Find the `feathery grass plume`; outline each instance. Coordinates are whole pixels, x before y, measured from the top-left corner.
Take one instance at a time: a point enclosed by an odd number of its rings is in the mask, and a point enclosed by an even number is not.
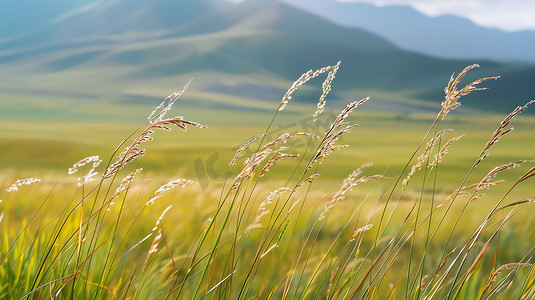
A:
[[[154,195],[150,200],[146,202],[146,205],[151,205],[157,200],[163,197],[163,193],[176,187],[182,187],[182,188],[189,184],[196,184],[196,182],[190,180],[182,179],[177,179],[173,181],[172,181],[161,186],[155,191]]]
[[[291,96],[295,90],[296,90],[305,83],[321,74],[331,70],[336,67],[334,66],[327,66],[329,67],[324,67],[317,70],[316,71],[310,70],[303,74],[302,74],[300,78],[294,82],[290,88],[283,97],[278,109],[280,111],[284,109],[291,98]]]
[[[483,194],[477,194],[483,190],[504,182],[504,180],[500,180],[492,182],[490,181],[493,179],[501,172],[509,169],[518,167],[523,163],[530,163],[535,162],[534,160],[523,160],[519,161],[502,165],[496,167],[486,174],[480,182],[478,183],[467,186],[464,186],[454,192],[447,197],[445,201],[438,205],[439,208],[447,204],[451,201],[458,195],[472,195],[468,201],[471,202],[485,195]],[[473,188],[475,188],[472,193],[466,191]]]
[[[329,128],[326,132],[321,142],[321,147],[316,151],[311,160],[305,169],[305,173],[306,172],[311,169],[313,165],[317,163],[320,164],[333,152],[336,150],[348,147],[348,145],[335,145],[340,136],[345,133],[350,132],[352,128],[358,126],[357,124],[350,125],[340,130],[336,131],[334,130],[336,129],[344,125],[345,125],[344,121],[351,112],[357,107],[365,102],[369,100],[369,96],[358,101],[355,101],[349,104],[344,108],[333,122]]]
[[[122,180],[119,186],[116,190],[114,194],[111,198],[112,199],[113,199],[128,189],[132,182],[136,174],[137,174],[142,171],[142,168],[139,168],[122,179]]]
[[[482,160],[486,158],[489,154],[487,153],[491,146],[498,142],[502,136],[506,135],[514,129],[513,127],[509,127],[511,120],[526,109],[535,102],[535,100],[531,100],[523,106],[518,106],[507,116],[503,120],[487,142],[484,147],[479,156],[474,164],[474,167],[480,164]],[[503,182],[501,181],[490,183],[488,181],[494,177],[492,175],[494,171],[500,172],[511,167],[515,167],[514,165],[508,166],[510,164],[505,164],[507,165],[500,166],[491,171],[486,177],[491,176],[486,182],[482,184],[482,188],[487,188]],[[440,207],[448,203],[454,199],[457,193],[457,191],[447,197],[445,201],[441,203],[438,207]],[[478,185],[474,185],[467,187],[462,187],[458,190],[460,195],[469,194],[468,192],[461,191]],[[484,195],[473,196],[474,198],[468,201],[472,201]],[[520,161],[516,164],[526,162],[532,162],[530,161]]]
[[[269,170],[269,168],[275,164],[275,162],[284,158],[296,158],[300,156],[297,154],[286,154],[279,151],[281,150],[278,150],[273,153],[271,157],[266,164],[262,169],[259,175],[261,177],[266,174]]]
[[[171,109],[173,105],[176,101],[187,89],[191,83],[192,79],[190,79],[181,91],[173,93],[166,97],[150,114],[148,118],[149,122],[152,123],[162,121],[166,113]],[[157,111],[160,110],[159,112]]]
[[[78,181],[77,186],[80,187],[84,185],[97,179],[96,178],[95,176],[98,175],[98,172],[95,172],[93,167],[84,177],[78,178]]]
[[[20,179],[18,180],[14,183],[7,189],[5,191],[7,192],[11,192],[18,191],[20,186],[26,185],[30,185],[37,182],[41,182],[41,180],[37,178],[28,178],[24,179]]]
[[[163,236],[161,229],[160,229],[154,239],[147,254],[147,256],[145,260],[144,265],[146,265],[149,260],[158,250],[158,246]]]
[[[153,227],[152,231],[155,231],[158,227],[160,225],[161,221],[167,212],[171,209],[173,205],[170,205],[166,207],[157,220],[154,227]]]
[[[432,168],[433,167],[437,166],[440,162],[441,163],[443,157],[448,153],[448,149],[450,145],[454,142],[459,140],[464,137],[464,135],[460,135],[462,136],[455,137],[447,141],[438,153],[435,155],[432,163],[430,163],[428,167]]]
[[[315,174],[313,174],[309,176],[303,180],[298,184],[297,184],[296,188],[306,184],[310,183],[316,178],[321,175],[317,173]]]
[[[345,193],[350,190],[355,186],[361,183],[373,181],[377,178],[383,177],[381,175],[365,176],[361,177],[357,179],[357,177],[361,175],[363,169],[373,165],[369,163],[362,166],[354,171],[344,180],[342,185],[330,201],[326,203],[326,209],[322,213],[318,219],[320,221],[324,219],[329,212],[333,209],[337,202],[341,201],[341,200],[345,199]]]
[[[140,149],[139,146],[143,143],[153,140],[154,129],[161,129],[169,131],[171,130],[171,125],[177,126],[185,131],[187,125],[195,126],[201,128],[207,128],[203,125],[195,122],[184,120],[181,116],[158,121],[150,125],[142,132],[137,136],[130,146],[127,147],[119,156],[116,162],[113,163],[105,172],[104,178],[108,178],[116,173],[129,162],[145,154],[145,149]]]
[[[508,128],[512,119],[526,109],[535,102],[535,100],[531,100],[523,106],[517,106],[500,124],[486,144],[480,156],[475,164],[477,166],[482,160],[488,156],[486,153],[490,147],[499,141],[501,137],[512,131],[514,128],[512,127]]]
[[[350,242],[355,241],[358,236],[359,235],[363,232],[370,230],[373,226],[373,224],[368,224],[364,226],[355,230],[351,237]]]
[[[77,172],[79,168],[84,166],[87,164],[92,163],[92,170],[99,166],[102,161],[97,154],[96,156],[92,156],[84,158],[77,162],[70,168],[68,170],[68,174],[71,175]],[[91,172],[92,171],[88,172],[91,173]]]
[[[442,202],[436,207],[438,208],[443,207],[449,203],[458,196],[463,195],[469,195],[472,193],[464,191],[467,188],[465,187],[461,188],[458,192],[456,189],[456,191],[452,193]]]
[[[246,141],[241,145],[240,146],[236,152],[235,155],[229,164],[229,166],[233,167],[236,166],[236,163],[239,158],[243,156],[242,153],[242,152],[246,150],[250,150],[249,144],[250,144],[259,138],[264,136],[265,134],[266,133],[262,134],[259,134],[253,137]]]
[[[163,237],[163,234],[161,228],[158,230],[158,234],[155,237],[148,252],[144,265],[146,265],[148,261],[158,250],[158,246],[160,242]],[[172,207],[174,205],[168,205],[160,215],[151,231],[153,231],[151,233],[144,238],[128,251],[129,252],[151,236],[152,236],[154,232],[158,229],[161,222],[161,221],[166,214]]]
[[[292,134],[287,133],[281,134],[278,138],[272,141],[267,143],[263,146],[262,150],[264,150],[268,148],[279,144],[283,144],[287,142],[290,139],[294,137],[301,136],[311,136],[317,138],[319,138],[318,137],[309,133],[301,132]]]
[[[331,154],[336,150],[344,148],[349,147],[349,145],[337,145],[336,143],[341,135],[345,133],[350,132],[352,128],[357,126],[356,124],[354,125],[350,125],[334,134],[329,136],[329,137],[319,150],[316,153],[314,157],[309,165],[306,169],[307,172],[315,163],[320,164]]]
[[[374,175],[370,176],[364,176],[350,183],[350,186],[340,189],[330,201],[326,204],[326,208],[322,213],[318,219],[319,221],[323,220],[330,211],[335,207],[338,202],[344,200],[345,198],[345,193],[350,190],[355,186],[361,183],[370,182],[374,181],[379,178],[382,178],[382,175]]]
[[[344,125],[344,121],[351,112],[356,108],[364,103],[370,99],[370,97],[366,97],[358,101],[355,101],[347,105],[340,113],[335,120],[331,125],[331,126],[327,132],[327,136],[328,136],[333,133],[334,129],[336,129],[336,128]]]
[[[282,187],[270,193],[266,198],[259,206],[259,210],[266,210],[266,206],[272,203],[273,201],[273,199],[280,197],[285,192],[291,192],[291,190],[290,188]]]
[[[408,175],[404,180],[402,183],[403,186],[406,186],[415,173],[417,171],[421,169],[425,162],[429,157],[434,147],[440,140],[444,134],[448,131],[451,131],[448,129],[443,129],[434,136],[427,144],[425,150],[418,158],[417,162],[411,169],[411,170]]]
[[[262,148],[259,152],[255,153],[249,158],[245,162],[245,167],[236,178],[232,188],[233,189],[238,188],[240,180],[253,174],[257,167],[270,155],[273,155],[264,168],[260,171],[260,176],[263,176],[273,164],[277,160],[288,157],[293,158],[298,157],[291,154],[286,154],[280,153],[281,149],[275,151],[269,148],[277,145],[286,143],[290,139],[299,136],[314,136],[309,133],[293,133],[295,134],[283,133],[276,139],[266,144]],[[231,163],[235,162],[234,158]],[[247,146],[249,143],[248,143],[251,139],[246,144]]]
[[[485,186],[489,184],[489,182],[497,176],[497,174],[503,171],[518,167],[523,163],[531,163],[535,162],[534,160],[522,160],[515,162],[506,164],[496,167],[488,173],[487,174],[477,185],[475,189],[475,193],[482,190],[486,188]]]
[[[265,149],[253,154],[250,158],[246,160],[245,165],[245,166],[235,179],[234,183],[231,189],[235,189],[239,186],[241,178],[242,179],[251,176],[259,165],[274,151],[272,150],[268,148],[269,149]]]
[[[482,78],[474,81],[468,84],[459,90],[457,90],[457,86],[462,78],[471,70],[480,66],[476,64],[472,65],[468,66],[460,73],[455,77],[453,73],[448,83],[448,84],[444,90],[445,95],[445,99],[442,103],[442,108],[438,116],[444,119],[448,112],[449,112],[461,105],[458,101],[461,97],[469,94],[474,91],[480,91],[488,89],[486,88],[475,88],[480,83],[489,80],[494,79],[494,80],[499,78],[499,76],[489,77]]]
[[[480,186],[479,187],[480,190],[489,189],[494,186],[499,184],[503,182],[505,182],[505,180],[500,180],[493,182],[489,182],[484,184]],[[469,202],[471,202],[480,198],[485,195],[485,193],[481,193],[479,194],[472,194],[474,195],[470,198]],[[475,193],[477,193],[476,191]]]
[[[501,266],[493,272],[490,276],[486,286],[485,286],[484,290],[488,290],[491,286],[493,282],[495,282],[497,275],[501,272],[505,270],[515,269],[516,268],[529,267],[533,267],[533,265],[529,263],[508,263],[510,264],[505,264]]]
[[[322,85],[322,94],[317,105],[317,109],[313,116],[314,120],[318,119],[317,118],[321,113],[324,109],[326,101],[325,100],[326,97],[331,90],[331,84],[335,76],[335,75],[339,68],[341,61],[339,61],[332,69],[325,80]]]
[[[257,229],[262,227],[261,218],[267,215],[272,211],[268,210],[261,210],[256,216],[253,222],[245,228],[244,232],[246,233],[251,231],[252,230]]]
[[[161,221],[167,212],[171,209],[173,205],[169,205],[160,215],[150,233],[138,242],[125,253],[125,254],[130,252],[137,247],[146,240],[151,237],[159,226],[161,222]],[[160,229],[151,246],[151,250],[149,250],[149,254],[151,255],[153,254],[157,251],[157,247],[159,242],[162,237],[161,234],[162,234],[161,229]],[[152,250],[152,254],[150,254]]]

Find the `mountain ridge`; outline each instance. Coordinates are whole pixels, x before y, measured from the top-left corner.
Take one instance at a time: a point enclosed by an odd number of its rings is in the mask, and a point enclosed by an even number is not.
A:
[[[506,32],[502,30],[480,26],[465,18],[449,15],[430,17],[408,6],[392,5],[378,7],[372,4],[360,2],[339,2],[332,0],[282,0],[288,4],[303,9],[343,26],[364,29],[383,37],[406,50],[433,56],[451,59],[478,59],[499,61],[524,62],[535,63],[535,31]]]
[[[34,41],[35,45],[0,51],[0,64],[14,76],[20,87],[9,86],[11,90],[24,90],[24,85],[42,79],[43,93],[51,89],[63,91],[56,94],[72,94],[71,88],[99,98],[106,92],[114,99],[133,94],[130,90],[134,85],[145,96],[151,85],[161,86],[164,82],[173,82],[203,74],[202,92],[260,100],[270,99],[263,91],[281,91],[308,69],[315,69],[343,61],[331,97],[335,99],[342,99],[361,90],[372,90],[369,96],[375,97],[373,90],[381,91],[379,98],[386,92],[392,95],[402,92],[422,101],[437,100],[449,74],[475,62],[466,60],[437,58],[403,50],[379,36],[364,30],[344,27],[278,1],[249,1],[239,4],[226,3],[216,9],[203,10],[201,6],[216,0],[204,0],[183,11],[198,10],[188,19],[174,20],[170,18],[160,25],[156,19],[143,32],[123,24],[140,23],[150,17],[158,19],[158,15],[150,12],[166,10],[168,0],[157,0],[146,6],[138,6],[124,13],[125,18],[114,26],[106,28],[104,23],[96,27],[88,26],[102,14],[112,16],[125,2],[121,0],[91,10],[85,18],[67,17],[53,23],[59,28],[65,28],[61,33],[47,28],[39,34],[51,33],[44,41]],[[521,78],[523,74],[531,74],[533,67],[520,68],[490,61],[481,61],[486,70],[473,72],[473,76],[506,73],[512,78]],[[491,102],[496,104],[490,109],[507,109],[519,104],[515,101],[504,103],[495,97]],[[506,78],[507,88],[514,88],[523,96],[533,92]],[[301,98],[313,102],[319,88],[305,88]],[[98,73],[96,78],[89,79],[100,88],[96,90],[83,82]],[[68,80],[72,86],[63,86],[61,80]],[[254,88],[260,84],[254,80],[260,80],[265,89]],[[497,86],[500,96],[506,93]],[[168,16],[175,15],[171,9]],[[237,86],[244,87],[242,93]]]

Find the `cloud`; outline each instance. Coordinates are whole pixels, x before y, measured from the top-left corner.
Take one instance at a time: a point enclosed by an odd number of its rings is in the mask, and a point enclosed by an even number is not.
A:
[[[448,14],[464,17],[482,26],[499,28],[505,30],[511,31],[528,29],[535,30],[535,1],[529,0],[335,0],[339,2],[364,2],[371,3],[378,6],[393,5],[408,5],[429,16],[436,16]]]

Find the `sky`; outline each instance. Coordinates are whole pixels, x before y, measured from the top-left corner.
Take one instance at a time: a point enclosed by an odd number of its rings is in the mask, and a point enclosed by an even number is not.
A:
[[[467,18],[478,25],[497,28],[508,31],[531,30],[535,30],[535,0],[334,0],[340,2],[365,2],[374,4],[378,6],[391,5],[408,5],[425,14],[431,16],[437,16],[447,14],[455,15]]]

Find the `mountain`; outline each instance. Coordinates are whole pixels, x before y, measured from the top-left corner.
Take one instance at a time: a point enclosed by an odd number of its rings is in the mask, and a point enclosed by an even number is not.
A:
[[[406,50],[448,59],[476,59],[500,61],[523,62],[535,63],[535,31],[507,32],[497,29],[482,27],[475,24],[467,19],[450,15],[435,17],[425,15],[408,6],[384,6],[378,7],[371,4],[360,2],[338,2],[334,0],[284,0],[285,2],[315,14],[343,26],[363,29],[383,37]]]
[[[28,32],[34,31],[35,29],[50,23],[54,20],[68,13],[82,9],[92,3],[96,2],[96,0],[79,0],[75,1],[65,0],[49,0],[45,1],[3,1],[0,13],[0,40],[19,35]]]
[[[106,1],[86,0],[86,5],[78,5],[77,9],[69,10],[67,5],[58,5],[53,13],[49,13],[47,19],[42,19],[40,24],[35,25],[33,30],[22,31],[21,29],[13,31],[18,35],[11,35],[0,45],[1,49],[11,49],[43,44],[66,42],[70,43],[74,42],[92,40],[105,40],[112,41],[116,39],[124,40],[124,35],[131,35],[127,39],[152,37],[156,34],[184,25],[201,16],[232,5],[225,1],[215,0],[178,1],[160,0],[149,1],[145,0],[116,0]],[[25,8],[23,3],[2,14],[24,15]],[[18,27],[14,23],[12,27]],[[40,9],[37,7],[30,10]]]
[[[90,99],[136,103],[140,101],[156,101],[190,78],[195,77],[197,84],[188,93],[198,106],[245,108],[250,107],[262,107],[267,100],[278,101],[293,81],[306,71],[342,61],[342,66],[333,87],[331,98],[347,100],[362,96],[370,96],[389,110],[414,110],[439,104],[443,97],[442,90],[451,72],[457,72],[474,61],[438,58],[404,50],[387,40],[366,30],[341,26],[298,8],[273,0],[249,0],[239,4],[218,0],[175,1],[167,0],[116,0],[94,2],[82,9],[78,8],[63,13],[46,21],[39,27],[11,37],[0,43],[0,67],[5,71],[0,76],[0,99],[46,96],[80,104]],[[529,87],[521,84],[517,79],[533,73],[534,68],[479,60],[483,70],[470,73],[470,77],[505,74],[509,83],[506,87],[522,97],[505,101],[496,97],[484,100],[492,104],[487,109],[508,109],[524,102],[523,96],[535,94]],[[293,100],[315,102],[319,93],[318,88],[304,87]],[[505,95],[508,91],[497,85],[492,94]],[[473,107],[482,107],[476,95]],[[480,97],[487,97],[492,93],[480,93]]]

